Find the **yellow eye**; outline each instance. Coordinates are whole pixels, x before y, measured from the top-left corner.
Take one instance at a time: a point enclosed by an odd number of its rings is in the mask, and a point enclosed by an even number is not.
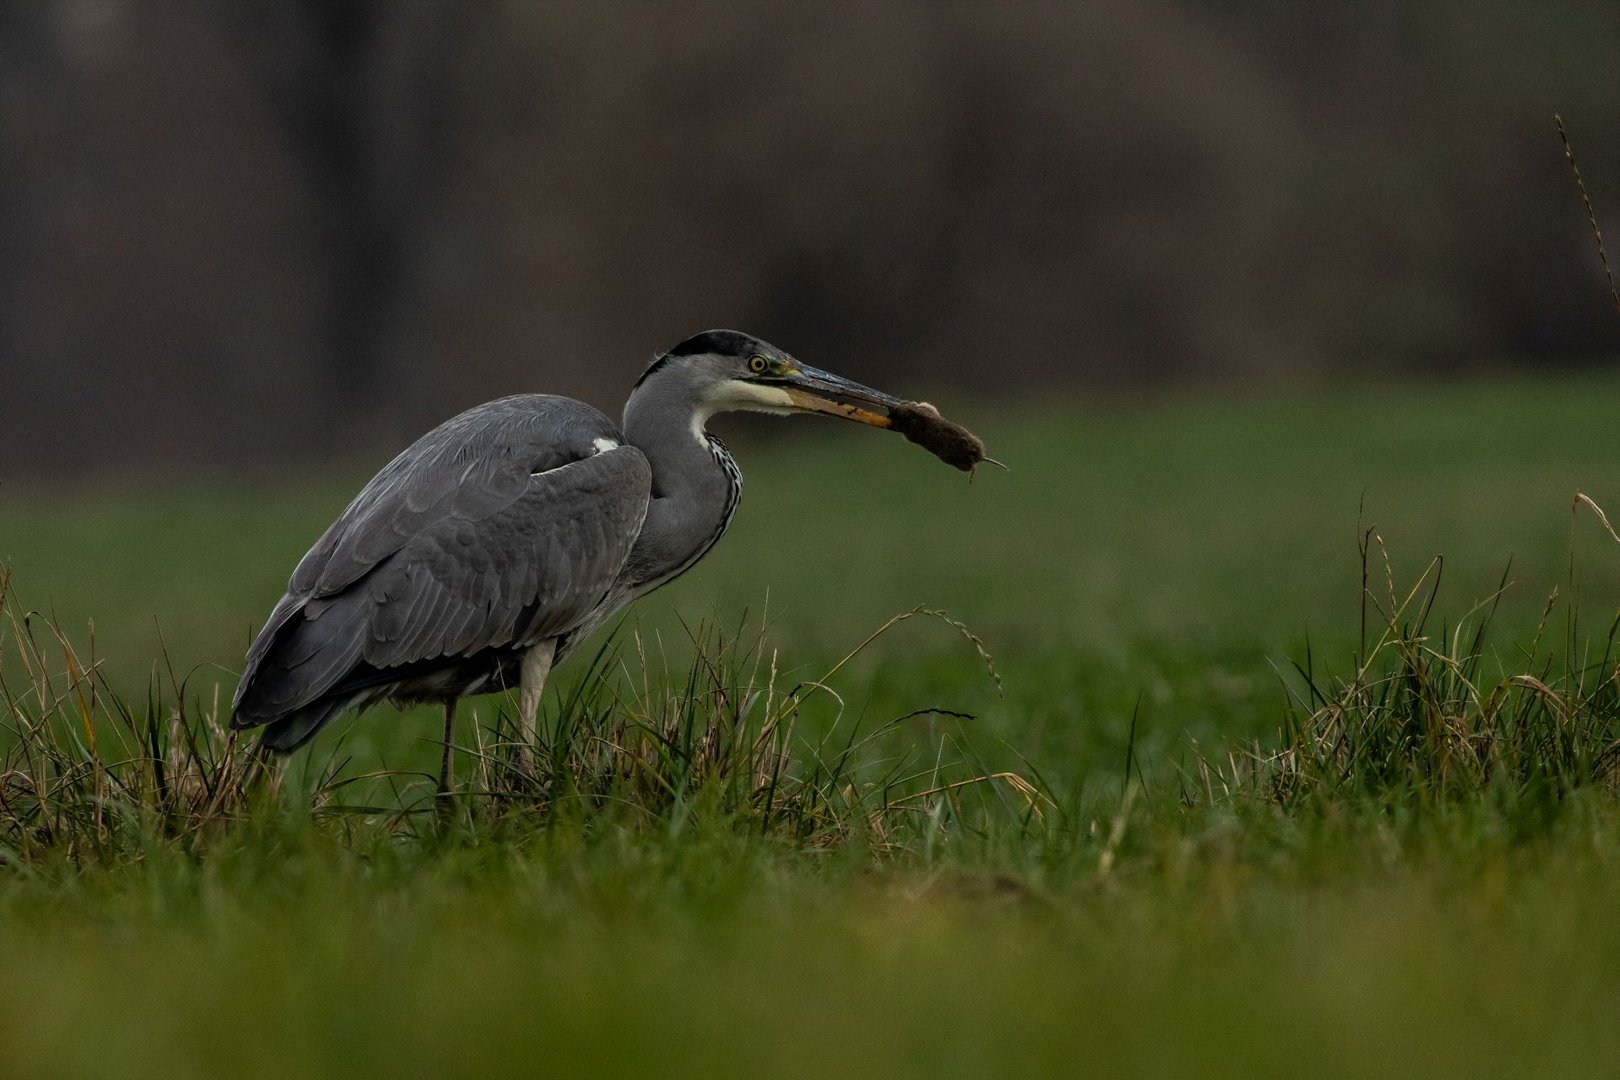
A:
[[[753,373],[758,374],[765,372],[769,363],[766,357],[756,354],[749,359],[748,364],[749,371]]]

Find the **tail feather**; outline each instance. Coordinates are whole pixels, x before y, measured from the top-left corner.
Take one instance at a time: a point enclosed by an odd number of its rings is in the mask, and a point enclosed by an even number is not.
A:
[[[277,753],[289,753],[305,745],[329,722],[354,702],[344,699],[329,699],[312,703],[264,725],[260,740],[261,746]]]
[[[353,700],[341,684],[353,674],[359,662],[363,635],[354,624],[359,620],[358,604],[325,607],[314,618],[290,597],[283,600],[249,650],[246,666],[233,700],[232,728],[266,727],[263,744],[273,749],[290,750],[308,741],[325,724]]]

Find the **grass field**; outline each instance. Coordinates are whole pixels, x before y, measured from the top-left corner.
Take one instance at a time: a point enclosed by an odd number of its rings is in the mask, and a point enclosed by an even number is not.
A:
[[[0,1072],[7,1076],[439,1076],[469,1073],[748,1075],[1616,1076],[1620,1056],[1620,803],[1615,802],[1620,713],[1607,637],[1620,605],[1620,547],[1572,499],[1577,489],[1620,511],[1620,379],[1604,376],[1456,385],[1392,383],[1280,398],[953,407],[1012,468],[967,482],[910,445],[853,427],[797,421],[784,443],[747,424],[732,441],[748,481],[732,533],[699,568],[631,613],[594,699],[620,720],[683,698],[700,624],[736,636],[726,659],[777,658],[779,687],[819,679],[890,617],[922,605],[948,612],[983,640],[1003,687],[957,628],[925,616],[896,625],[853,657],[796,711],[786,797],[824,799],[815,828],[794,832],[738,796],[717,769],[632,782],[615,773],[591,798],[521,797],[441,831],[430,814],[308,812],[325,769],[355,778],[331,803],[426,807],[439,732],[431,711],[346,718],[290,767],[281,787],[194,831],[136,807],[126,826],[73,845],[0,817]],[[154,692],[204,717],[301,553],[377,462],[310,482],[116,486],[72,495],[8,487],[0,498],[0,548],[22,602],[53,617],[86,659],[92,634],[102,676],[140,717]],[[548,739],[579,716],[586,657],[559,672],[546,704]],[[0,661],[16,709],[0,741],[13,746],[36,707],[15,641]],[[98,712],[99,755],[112,764],[117,723]],[[71,700],[55,744],[80,755]],[[835,781],[813,769],[853,744]],[[505,701],[476,702],[486,736]]]

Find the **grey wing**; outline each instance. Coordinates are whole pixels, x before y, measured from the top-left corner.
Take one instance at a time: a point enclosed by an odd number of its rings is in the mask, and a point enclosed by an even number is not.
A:
[[[575,401],[532,395],[489,403],[441,425],[384,468],[300,562],[288,589],[251,648],[236,697],[234,727],[272,723],[327,702],[316,726],[344,705],[346,684],[433,659],[469,657],[489,648],[519,647],[567,632],[580,624],[614,587],[645,516],[652,480],[641,451],[620,444],[620,434],[604,416]]]

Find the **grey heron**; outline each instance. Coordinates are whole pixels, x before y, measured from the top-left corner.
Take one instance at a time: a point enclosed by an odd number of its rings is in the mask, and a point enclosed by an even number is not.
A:
[[[518,687],[518,750],[528,764],[541,692],[549,672],[620,607],[686,572],[720,540],[738,505],[742,477],[729,451],[704,426],[717,412],[822,413],[898,430],[964,469],[982,459],[982,444],[931,410],[808,366],[757,338],[733,330],[698,333],[658,357],[639,378],[625,406],[622,427],[584,402],[539,393],[505,397],[464,411],[418,439],[372,478],[303,558],[249,650],[233,703],[233,729],[262,728],[261,746],[280,753],[299,749],[338,714],[383,700],[443,702],[446,715],[439,790],[448,792],[456,703],[460,697]]]

